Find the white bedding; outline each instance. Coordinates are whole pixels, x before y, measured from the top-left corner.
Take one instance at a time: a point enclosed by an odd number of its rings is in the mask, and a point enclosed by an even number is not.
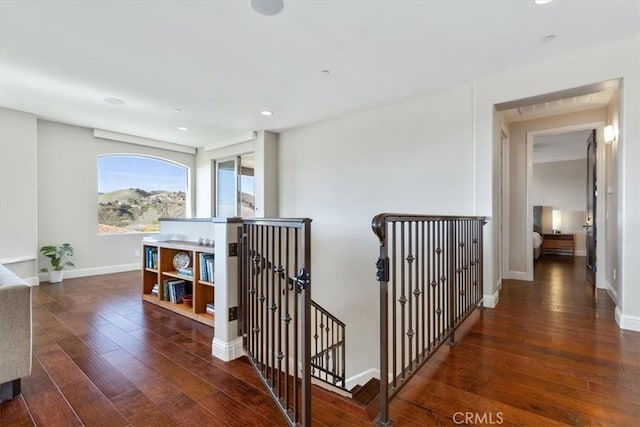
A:
[[[541,235],[539,233],[535,232],[533,232],[533,248],[535,249],[539,248],[542,244],[543,239]]]

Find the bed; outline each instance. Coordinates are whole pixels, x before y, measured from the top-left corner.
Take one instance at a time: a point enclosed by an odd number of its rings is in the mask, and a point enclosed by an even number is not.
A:
[[[533,206],[533,233],[533,255],[534,261],[538,260],[542,254],[542,244],[543,240],[542,233],[542,206]]]

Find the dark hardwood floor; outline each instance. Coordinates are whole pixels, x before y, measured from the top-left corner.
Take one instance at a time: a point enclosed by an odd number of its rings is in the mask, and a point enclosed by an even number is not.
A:
[[[1,426],[37,425],[46,426],[154,426],[257,426],[286,425],[246,359],[224,363],[210,356],[213,329],[140,301],[138,272],[66,280],[62,285],[43,284],[33,290],[34,341],[32,375],[23,380],[23,396],[0,405]],[[570,425],[636,426],[640,415],[640,333],[618,330],[614,318],[614,305],[602,290],[596,306],[584,273],[584,258],[543,257],[536,265],[535,282],[505,281],[497,308],[474,312],[457,334],[457,346],[443,346],[391,403],[391,418],[400,426],[424,426],[474,424],[543,426]],[[323,390],[315,389],[313,400],[314,425],[350,426],[371,425],[364,408]]]
[[[586,281],[584,257],[545,256],[535,265],[535,282],[505,280],[497,308],[474,313],[465,323],[455,346],[444,346],[421,370],[391,405],[391,417],[400,425],[457,425],[469,412],[474,425],[485,424],[540,426],[564,425],[637,426],[640,421],[640,333],[620,330],[614,320],[614,305],[605,291],[599,290],[599,302],[594,304],[593,289]]]
[[[33,289],[33,360],[32,375],[22,380],[22,394],[19,398],[0,404],[0,425],[5,426],[128,426],[285,426],[286,422],[271,399],[248,361],[243,358],[227,363],[211,357],[212,328],[141,301],[139,271],[67,280],[57,285],[43,284]],[[314,425],[368,425],[362,409],[331,393],[314,390]]]

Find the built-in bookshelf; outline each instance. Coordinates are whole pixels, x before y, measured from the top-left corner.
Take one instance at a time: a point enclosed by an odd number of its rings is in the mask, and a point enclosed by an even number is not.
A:
[[[144,241],[142,246],[143,250],[142,271],[142,296],[144,300],[210,326],[214,327],[214,309],[215,305],[214,296],[215,277],[214,262],[214,248],[193,242],[181,241],[170,241],[154,242]],[[183,297],[192,295],[191,306]]]

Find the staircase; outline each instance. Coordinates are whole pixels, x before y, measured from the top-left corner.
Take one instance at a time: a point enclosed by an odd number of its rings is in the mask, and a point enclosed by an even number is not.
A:
[[[311,331],[313,332],[311,344],[311,376],[316,379],[339,389],[338,393],[342,395],[341,391],[347,392],[345,385],[346,362],[345,347],[345,324],[339,320],[316,302],[311,300]]]

